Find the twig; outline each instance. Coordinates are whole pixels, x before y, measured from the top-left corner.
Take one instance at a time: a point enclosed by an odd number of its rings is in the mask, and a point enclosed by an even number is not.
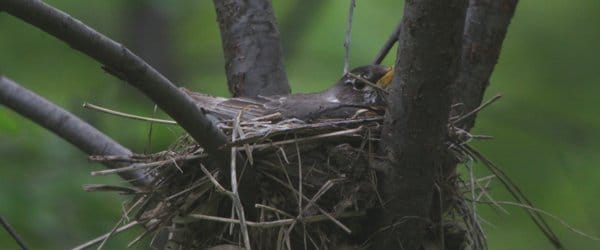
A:
[[[104,191],[117,192],[123,193],[126,194],[130,194],[143,193],[144,191],[138,188],[125,186],[110,185],[104,184],[87,184],[83,186],[83,189],[88,192]]]
[[[81,250],[86,249],[105,240],[106,238],[110,237],[111,233],[107,233],[83,244],[75,247],[71,250]],[[136,225],[140,224],[139,223],[138,221],[133,221],[129,223],[116,229],[113,233],[119,233],[129,229]]]
[[[350,235],[352,232],[349,228],[342,223],[333,216],[324,210],[319,206],[315,204],[314,206],[319,210],[319,212],[328,218],[335,224]],[[267,173],[263,173],[265,176],[273,180],[283,186],[287,188],[291,191],[297,193],[299,192],[292,187],[292,186],[287,184],[275,177]],[[310,199],[305,196],[301,197],[306,201],[310,201]]]
[[[137,170],[147,168],[155,167],[160,166],[171,163],[175,161],[186,161],[203,158],[208,156],[201,154],[197,155],[187,156],[165,160],[147,163],[135,163],[128,166],[119,168],[111,169],[96,171],[91,172],[92,176],[102,175],[106,175],[111,174]]]
[[[486,107],[492,104],[496,101],[502,97],[503,96],[499,94],[497,95],[496,95],[489,100],[479,106],[473,110],[451,122],[452,125],[456,124],[473,115],[477,113]]]
[[[350,51],[350,46],[351,34],[352,24],[354,9],[356,5],[356,0],[350,0],[350,4],[349,11],[347,27],[346,32],[344,45],[345,49],[345,53],[344,66],[343,73],[346,74],[349,72]]]
[[[1,214],[0,216],[0,223],[3,227],[9,234],[19,246],[20,248],[24,250],[28,249],[24,241],[9,223],[7,222]]]
[[[178,125],[177,122],[171,120],[159,119],[147,117],[140,116],[126,113],[113,110],[88,103],[84,103],[82,108],[86,108],[98,111],[117,116],[143,121],[154,122],[163,124],[174,125]]]
[[[115,225],[113,228],[106,236],[102,241],[98,247],[97,250],[101,250],[104,246],[110,237],[112,237],[116,232],[116,231],[119,227],[119,225],[125,222],[125,216],[122,216],[119,220]]]
[[[593,236],[585,233],[582,231],[577,229],[569,224],[564,220],[557,216],[551,213],[541,209],[525,204],[518,203],[507,201],[497,201],[497,203],[502,204],[515,206],[541,213],[553,219],[569,229],[571,231],[575,233],[585,237],[596,241],[600,241],[600,237]]]
[[[234,194],[229,191],[228,191],[221,185],[220,184],[212,174],[207,170],[203,164],[200,164],[201,171],[207,176],[213,185],[214,185],[218,192],[231,196]]]
[[[332,180],[328,180],[308,202],[304,208],[300,207],[298,216],[296,218],[294,222],[288,228],[286,233],[286,237],[290,238],[289,237],[290,234],[296,224],[296,222],[301,221],[306,210],[307,210],[312,207],[311,206],[315,205],[316,207],[316,201],[330,189],[334,185],[334,181]],[[302,193],[299,192],[299,198],[300,200],[302,196],[303,197]]]
[[[363,128],[362,126],[357,128],[340,131],[338,131],[312,136],[296,139],[292,139],[274,142],[268,143],[259,144],[251,146],[252,149],[260,149],[277,146],[293,143],[297,143],[302,142],[314,140],[326,138],[340,136],[342,135],[353,134],[362,130]]]
[[[281,220],[261,222],[246,221],[247,226],[259,228],[270,228],[293,224],[296,219],[281,219]],[[240,220],[214,216],[205,215],[201,214],[191,214],[187,217],[203,220],[206,220],[225,223],[230,223],[241,224]],[[322,221],[329,219],[328,215],[322,214],[321,215],[317,215],[305,217],[301,220],[304,223],[312,223]],[[362,216],[364,215],[364,212],[349,212],[338,215],[339,218],[344,218]]]
[[[387,90],[384,89],[376,84],[369,81],[358,75],[354,74],[350,72],[349,72],[346,74],[354,78],[359,80],[364,83],[370,86],[383,93],[388,94]]]
[[[483,162],[484,164],[498,179],[515,200],[527,206],[534,207],[533,204],[513,181],[509,178],[507,174],[499,168],[482,154],[466,143],[463,147],[475,158]],[[560,240],[546,221],[536,210],[527,210],[529,216],[536,225],[553,245],[557,249],[564,249],[564,248]]]
[[[394,30],[385,43],[379,51],[375,57],[375,58],[372,63],[373,64],[381,64],[381,63],[385,58],[393,46],[398,40],[401,31],[402,21],[400,21],[397,25]]]
[[[261,204],[255,204],[255,208],[260,208],[272,211],[286,216],[289,217],[293,218],[294,216],[286,212],[276,208],[269,206]]]
[[[92,155],[88,156],[89,161],[106,162],[114,161],[131,162],[138,162],[143,160],[141,159],[135,159],[137,158],[130,156],[132,155]]]
[[[232,192],[233,196],[232,197],[234,205],[237,211],[238,216],[240,219],[240,227],[244,242],[245,248],[247,250],[251,250],[250,241],[248,231],[246,224],[245,216],[243,206],[240,199],[238,191],[237,175],[236,166],[237,155],[237,151],[236,147],[232,147],[231,150],[230,161],[231,159],[230,170],[230,177]],[[239,112],[234,121],[234,127],[239,127],[240,120],[242,115],[243,110]],[[232,134],[232,141],[235,141],[238,133],[238,129],[233,129]]]

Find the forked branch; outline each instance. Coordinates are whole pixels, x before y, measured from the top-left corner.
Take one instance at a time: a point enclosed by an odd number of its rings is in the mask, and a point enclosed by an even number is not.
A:
[[[20,86],[13,81],[3,76],[0,76],[0,103],[8,107],[17,113],[28,118],[38,124],[46,128],[75,146],[89,155],[112,155],[127,156],[132,154],[130,150],[124,147],[76,116],[50,102],[42,97]],[[135,186],[144,186],[151,181],[140,172],[132,171],[119,173],[121,177],[132,182]],[[109,161],[103,162],[107,167],[114,168],[123,167],[124,165]]]
[[[74,48],[93,58],[102,64],[107,71],[136,87],[153,101],[171,117],[214,157],[221,160],[227,160],[227,152],[217,149],[227,141],[226,137],[216,128],[196,105],[191,98],[180,91],[175,85],[140,58],[123,46],[87,26],[80,21],[41,1],[31,0],[0,0],[0,9],[33,25],[65,42]]]

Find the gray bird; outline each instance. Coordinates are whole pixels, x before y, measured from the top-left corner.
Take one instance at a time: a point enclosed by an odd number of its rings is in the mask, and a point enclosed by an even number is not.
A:
[[[277,116],[281,119],[294,118],[305,121],[328,118],[346,118],[352,116],[358,109],[381,110],[385,104],[384,88],[388,85],[391,80],[392,69],[381,65],[367,65],[352,69],[349,74],[345,75],[331,87],[321,92],[313,93],[303,93],[280,96],[269,96],[225,98],[212,96],[181,89],[193,98],[197,105],[211,115],[221,120],[234,119],[242,110],[242,120],[254,119],[264,117]]]

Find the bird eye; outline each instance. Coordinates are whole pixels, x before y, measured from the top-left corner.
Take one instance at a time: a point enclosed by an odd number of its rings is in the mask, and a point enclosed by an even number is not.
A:
[[[361,90],[367,85],[363,82],[365,81],[358,80],[354,82],[353,87],[353,88],[357,90]]]
[[[347,85],[354,85],[355,81],[355,79],[349,78],[345,80],[344,79],[344,84]]]

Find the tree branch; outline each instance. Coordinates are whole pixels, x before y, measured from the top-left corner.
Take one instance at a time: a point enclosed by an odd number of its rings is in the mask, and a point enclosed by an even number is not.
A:
[[[376,55],[373,61],[372,60],[372,64],[381,64],[393,46],[398,40],[398,36],[400,35],[402,24],[402,22],[399,22],[382,47]]]
[[[221,37],[225,59],[225,66],[229,89],[233,96],[254,96],[261,95],[265,96],[289,94],[291,92],[288,82],[283,62],[283,54],[275,18],[270,0],[213,0],[221,32]]]
[[[422,1],[406,1],[398,49],[395,72],[390,91],[388,110],[386,114],[382,137],[385,154],[390,167],[385,175],[381,175],[381,183],[386,204],[377,221],[384,232],[380,232],[371,249],[419,249],[429,219],[429,212],[432,198],[434,181],[442,164],[442,157],[445,151],[444,141],[447,131],[447,124],[451,101],[450,88],[458,75],[462,33],[467,5],[467,0],[424,0]]]
[[[470,0],[470,3],[466,18],[464,30],[462,55],[461,58],[461,70],[454,89],[454,103],[462,103],[460,111],[465,113],[475,109],[481,104],[485,90],[489,84],[490,77],[498,60],[501,48],[509,25],[514,13],[518,0]],[[474,126],[476,115],[473,115],[458,125],[468,131]]]
[[[169,115],[214,157],[224,162],[229,158],[224,150],[219,150],[219,146],[227,142],[226,138],[209,120],[195,104],[190,97],[184,94],[166,78],[145,62],[122,45],[101,34],[70,16],[40,1],[32,0],[0,0],[0,8],[9,13],[35,26],[65,42],[74,48],[102,63],[107,71],[126,81],[141,91]]]
[[[124,147],[74,115],[50,102],[34,93],[20,86],[13,81],[3,76],[0,76],[0,102],[19,114],[26,117],[56,134],[89,155],[132,155],[131,151]],[[129,171],[120,173],[121,177],[126,180],[130,180],[135,186],[145,186],[151,181],[140,172]],[[122,167],[124,166],[111,162],[103,162],[107,167],[112,168]]]

